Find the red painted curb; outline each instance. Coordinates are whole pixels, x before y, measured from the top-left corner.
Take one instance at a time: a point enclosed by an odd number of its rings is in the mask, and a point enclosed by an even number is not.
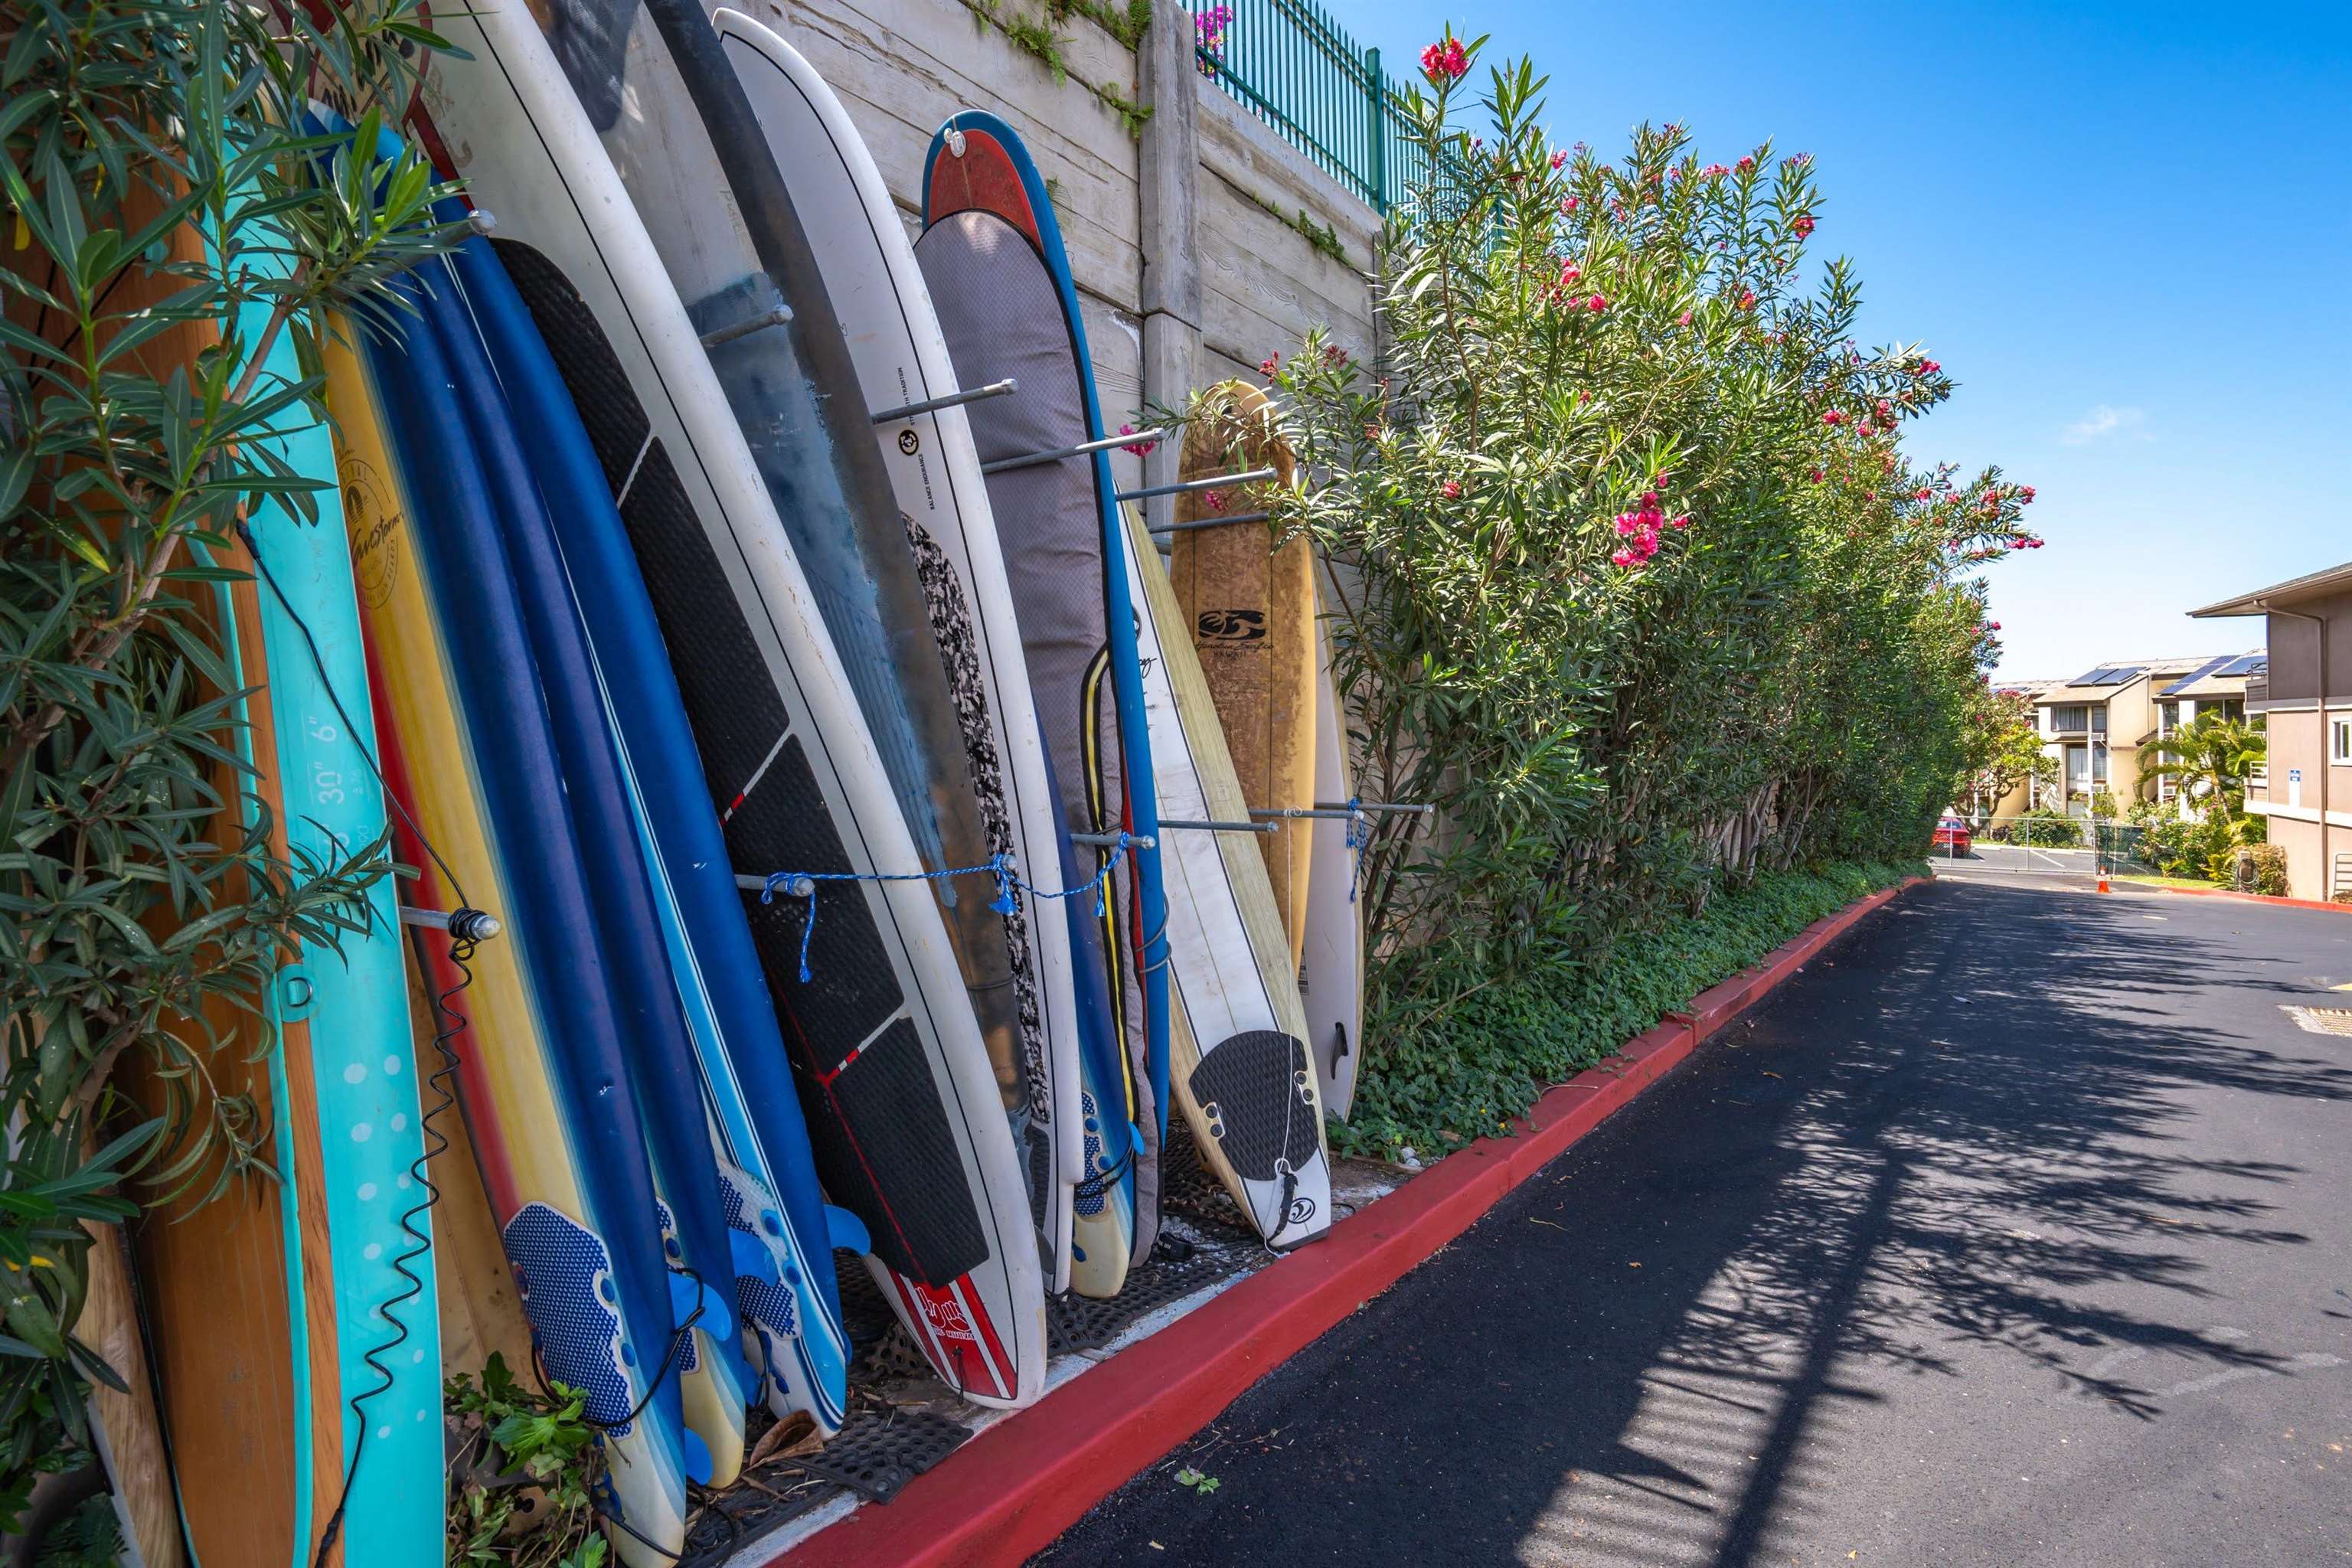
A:
[[[978,1436],[905,1488],[887,1507],[865,1507],[770,1561],[770,1568],[1012,1568],[1044,1548],[1103,1498],[1208,1424],[1250,1385],[1467,1229],[1500,1199],[1682,1061],[1703,1038],[1755,1003],[1855,921],[1924,878],[1910,878],[1812,924],[1749,973],[1716,987],[1624,1046],[1618,1056],[1546,1092],[1506,1137],[1485,1138],[1456,1152],[1394,1192],[1333,1226],[1328,1237],[1251,1275],[1173,1324],[1081,1374]]]
[[[2352,903],[2324,901],[2239,892],[2231,889],[2179,888],[2153,884],[2128,884],[2136,890],[2148,890],[2182,896],[2204,897],[2342,913],[2352,913]]]

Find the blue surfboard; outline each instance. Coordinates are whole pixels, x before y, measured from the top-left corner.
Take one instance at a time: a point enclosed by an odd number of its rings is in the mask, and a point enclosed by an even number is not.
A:
[[[624,482],[634,398],[592,312],[543,256],[511,253],[532,290],[528,301],[493,246],[476,241],[459,250],[454,262],[518,426],[533,433],[526,452],[550,514],[565,520],[544,545],[559,552],[589,639],[664,921],[672,965],[694,1038],[731,1230],[752,1244],[752,1266],[737,1270],[735,1300],[775,1414],[804,1410],[828,1433],[845,1415],[847,1339],[840,1319],[831,1231],[788,1058],[675,677],[614,492]],[[593,411],[612,452],[602,458],[564,374],[567,367],[578,385],[601,391]]]
[[[502,1236],[549,1374],[589,1394],[588,1414],[609,1441],[625,1444],[632,1485],[655,1487],[649,1521],[621,1508],[621,1523],[664,1532],[682,1526],[688,1448],[672,1346],[673,1308],[654,1182],[619,1030],[624,1007],[614,994],[583,852],[564,802],[565,780],[500,533],[496,501],[442,344],[471,325],[446,320],[457,308],[444,271],[436,289],[414,278],[396,284],[417,310],[396,344],[370,338],[364,346],[413,506],[412,523],[448,655],[464,694],[507,886],[506,921],[524,931],[541,958],[531,971],[540,1010],[556,1041],[560,1108],[573,1147],[583,1213],[568,1215],[534,1202],[506,1222]]]

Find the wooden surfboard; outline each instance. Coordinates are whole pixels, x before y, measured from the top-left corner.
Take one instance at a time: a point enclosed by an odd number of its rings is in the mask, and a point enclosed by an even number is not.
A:
[[[1267,486],[1197,490],[1177,496],[1170,574],[1175,598],[1216,710],[1244,801],[1251,809],[1308,809],[1315,796],[1318,660],[1313,554],[1309,540],[1296,537],[1277,548],[1264,520],[1214,526],[1217,517],[1262,511]],[[1262,392],[1235,380],[1209,389],[1204,416],[1184,437],[1180,478],[1188,481],[1221,473],[1274,467],[1279,487],[1290,487],[1296,467],[1288,446],[1271,430],[1269,401]],[[1303,956],[1312,879],[1308,869],[1315,824],[1289,819],[1258,840],[1297,968]]]
[[[209,1062],[218,1093],[249,1096],[275,1139],[263,1152],[282,1180],[247,1180],[208,1205],[196,1203],[205,1188],[153,1208],[131,1227],[129,1268],[119,1231],[101,1227],[91,1253],[88,1302],[75,1331],[132,1385],[127,1396],[95,1389],[91,1411],[131,1551],[150,1568],[169,1568],[187,1560],[184,1539],[217,1560],[267,1563],[307,1560],[310,1527],[339,1498],[341,1478],[335,1315],[308,1025],[282,1019],[271,996],[259,1017],[221,998],[206,1005],[204,1021],[219,1043]],[[210,776],[232,835],[268,812],[272,852],[287,856],[275,721],[266,690],[239,704],[246,726],[236,743],[250,773],[218,766]],[[249,580],[192,592],[195,612],[236,687],[266,686],[257,586]],[[131,351],[143,373],[165,377],[218,341],[211,326],[176,326]],[[110,295],[117,330],[136,319],[131,313],[185,286],[181,279],[133,270]],[[136,1058],[126,1059],[119,1082],[133,1100],[157,1110],[173,1090]],[[9,303],[10,321],[53,341],[72,327],[19,297]],[[184,226],[170,241],[180,262],[201,259],[202,236]],[[249,572],[242,548],[232,542],[210,552],[208,563]],[[133,1291],[143,1293],[151,1332],[142,1343]],[[165,1385],[162,1409],[151,1394],[154,1377]],[[30,271],[36,264],[20,255],[10,265]]]

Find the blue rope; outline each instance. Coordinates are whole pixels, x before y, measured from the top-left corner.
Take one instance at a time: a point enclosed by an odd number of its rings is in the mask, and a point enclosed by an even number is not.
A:
[[[1008,853],[999,852],[983,865],[913,873],[845,872],[834,873],[775,872],[766,878],[761,902],[770,904],[779,892],[806,900],[807,909],[799,956],[799,982],[805,984],[814,981],[808,957],[817,914],[816,893],[819,882],[857,882],[936,881],[969,876],[988,875],[996,882],[997,892],[990,907],[1000,914],[1010,914],[1017,908],[1013,890],[1018,889],[1040,899],[1066,900],[1092,890],[1096,896],[1096,917],[1105,913],[1104,890],[1115,865],[1130,848],[1130,836],[1122,829],[1096,876],[1083,884],[1059,891],[1038,889],[1016,874]]]
[[[1344,843],[1354,858],[1351,868],[1349,900],[1351,904],[1358,900],[1364,851],[1370,842],[1368,815],[1361,809],[1360,795],[1351,795],[1347,804],[1348,818]]]

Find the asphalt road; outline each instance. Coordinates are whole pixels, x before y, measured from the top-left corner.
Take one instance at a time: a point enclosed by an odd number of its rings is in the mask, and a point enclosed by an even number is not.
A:
[[[1213,1428],[1104,1502],[1036,1561],[1052,1564],[2305,1564],[2352,1560],[2352,1037],[2305,1032],[2282,1005],[2351,1006],[2352,917],[2224,900],[1953,879],[1918,888],[1868,921],[1444,1250],[1241,1397]],[[1217,1480],[1205,1496],[1174,1481],[1183,1466]]]

